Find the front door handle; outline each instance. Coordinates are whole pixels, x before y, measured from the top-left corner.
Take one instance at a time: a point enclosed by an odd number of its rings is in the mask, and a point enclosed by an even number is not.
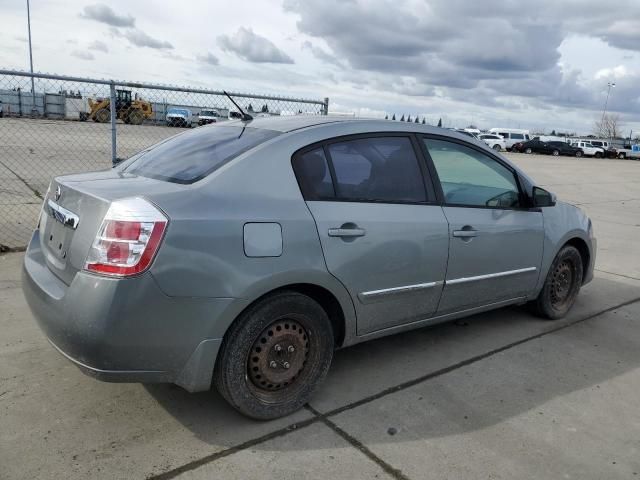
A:
[[[478,233],[476,230],[470,229],[464,229],[462,230],[454,230],[452,234],[454,236],[452,237],[465,238],[469,238],[476,237]]]
[[[360,237],[365,235],[366,231],[360,228],[328,228],[328,235],[331,237]]]

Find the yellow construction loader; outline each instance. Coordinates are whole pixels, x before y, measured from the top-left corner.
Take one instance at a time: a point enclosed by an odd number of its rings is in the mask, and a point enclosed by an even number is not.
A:
[[[144,119],[152,117],[153,112],[151,103],[137,98],[132,100],[131,91],[127,90],[116,90],[116,117],[129,124],[138,125],[142,124]],[[108,123],[110,120],[110,98],[96,99],[89,98],[88,103],[90,110],[88,117],[96,122],[103,123]]]

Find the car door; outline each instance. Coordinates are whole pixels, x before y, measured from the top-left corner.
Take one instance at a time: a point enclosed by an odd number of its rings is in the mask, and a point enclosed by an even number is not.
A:
[[[435,313],[442,290],[448,251],[448,225],[441,207],[437,205],[433,186],[425,175],[426,167],[415,151],[420,147],[410,135],[380,134],[375,136],[349,137],[310,147],[294,155],[293,162],[295,173],[309,209],[315,220],[327,267],[330,273],[342,282],[351,295],[357,313],[357,334],[363,334],[427,318]]]
[[[437,314],[444,314],[521,298],[535,290],[541,264],[544,233],[542,212],[527,208],[514,171],[499,159],[473,146],[436,137],[423,139],[437,182],[443,205],[443,210],[450,226],[449,257],[444,289]]]

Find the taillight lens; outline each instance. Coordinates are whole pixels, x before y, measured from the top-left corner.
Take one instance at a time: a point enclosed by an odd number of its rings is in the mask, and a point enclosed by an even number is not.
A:
[[[112,203],[106,215],[90,250],[84,268],[89,271],[111,276],[124,277],[138,274],[146,270],[150,265],[161,243],[168,221],[164,214],[146,200],[136,197],[116,201]]]

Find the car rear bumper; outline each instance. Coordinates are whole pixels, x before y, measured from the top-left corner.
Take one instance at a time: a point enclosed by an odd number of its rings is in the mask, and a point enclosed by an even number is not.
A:
[[[23,290],[28,303],[40,327],[54,347],[87,374],[103,381],[152,383],[163,382],[177,383],[192,392],[210,389],[211,377],[221,339],[219,322],[228,325],[243,303],[230,298],[197,298],[169,297],[162,292],[149,272],[127,280],[103,277],[86,272],[78,272],[68,286],[48,269],[40,247],[39,234],[36,230],[25,256],[23,270]]]

